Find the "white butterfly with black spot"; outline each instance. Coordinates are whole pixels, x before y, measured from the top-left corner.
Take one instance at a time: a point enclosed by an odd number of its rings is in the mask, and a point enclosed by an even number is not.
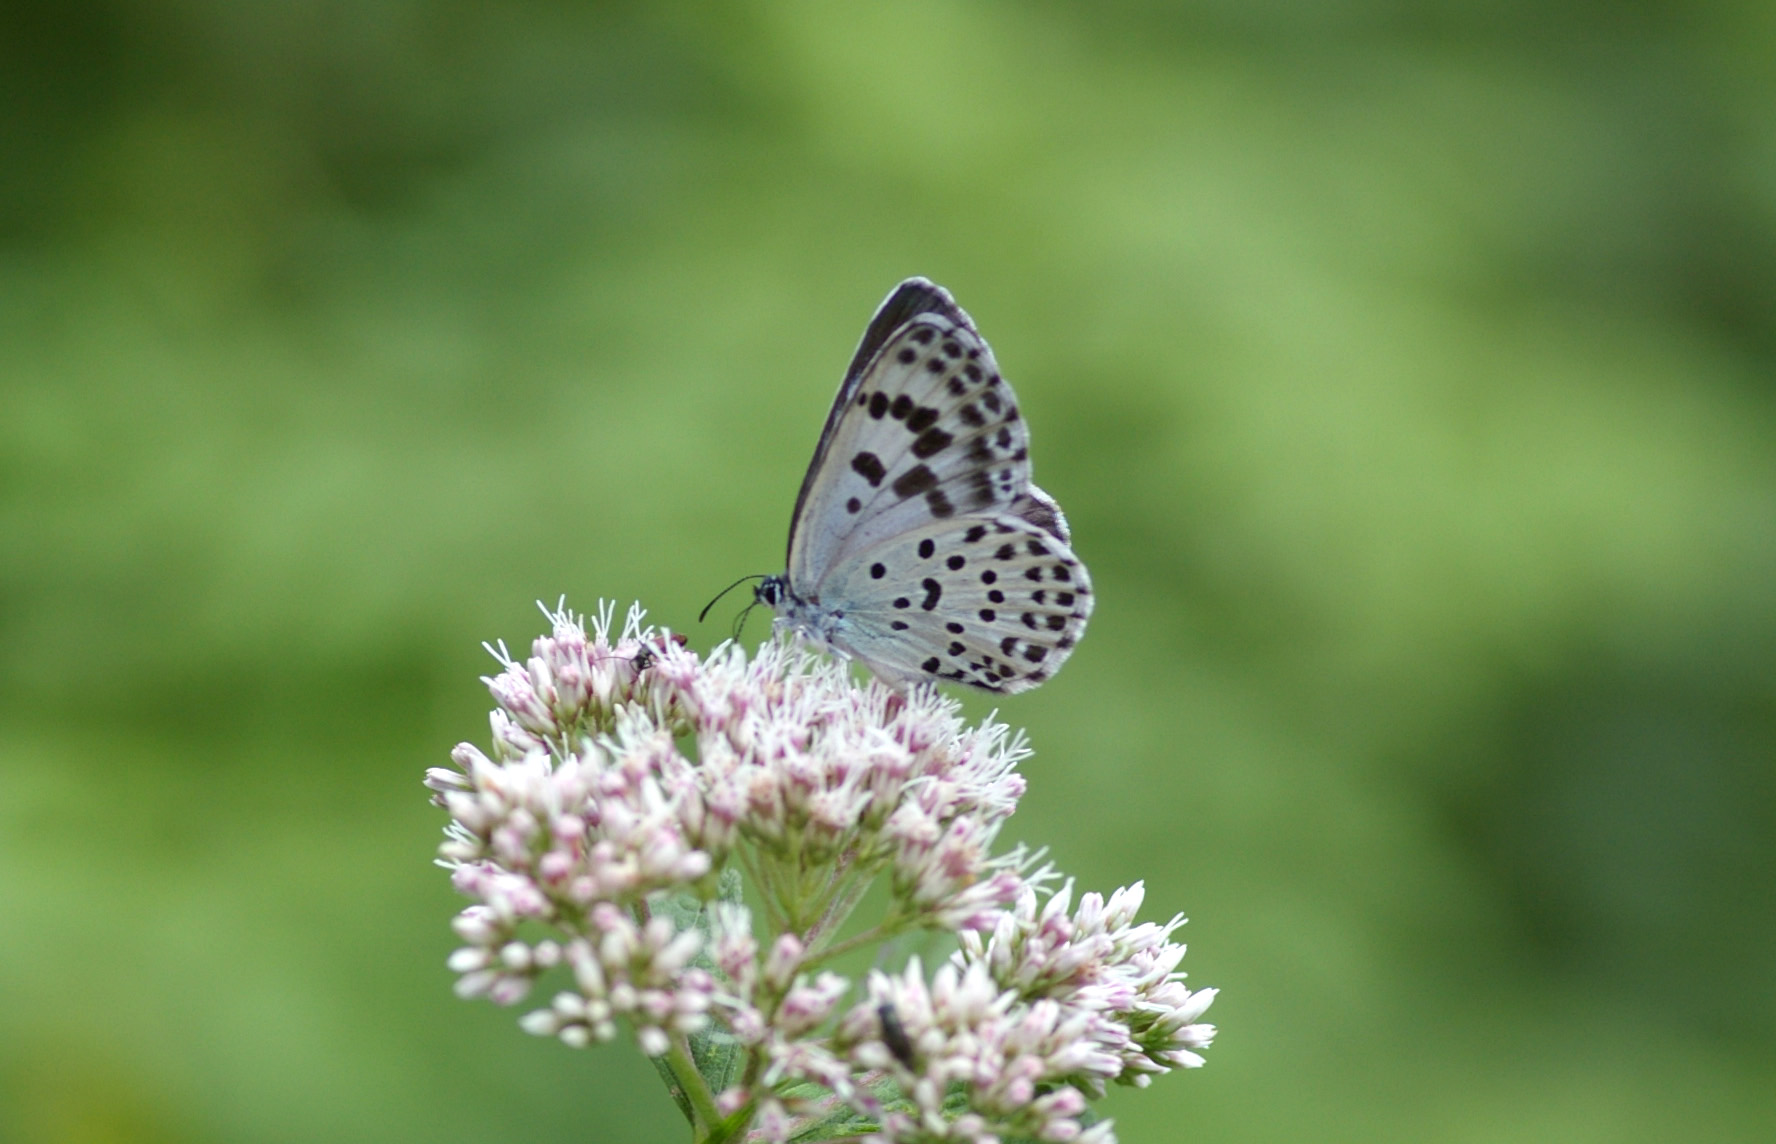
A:
[[[1069,547],[1069,530],[1056,502],[1031,482],[1027,430],[1014,396],[970,318],[945,290],[920,277],[899,284],[871,319],[833,404],[791,517],[786,574],[765,578],[754,595],[776,613],[776,623],[861,662],[897,690],[922,680],[949,680],[1004,694],[1028,690],[1053,675],[1083,633],[1092,603],[1089,576]]]

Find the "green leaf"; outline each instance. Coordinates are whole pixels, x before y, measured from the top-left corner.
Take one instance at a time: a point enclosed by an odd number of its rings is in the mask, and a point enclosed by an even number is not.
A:
[[[744,1072],[749,1051],[732,1034],[712,1024],[687,1038],[693,1062],[712,1094],[719,1094],[739,1081]]]
[[[744,880],[738,868],[729,864],[723,868],[718,877],[718,900],[731,904],[744,905]]]
[[[693,1062],[712,1094],[718,1094],[738,1082],[745,1072],[748,1050],[725,1029],[713,1022],[703,1030],[688,1036],[687,1041]],[[648,902],[654,913],[668,917],[679,931],[694,930],[702,935],[705,943],[692,963],[713,972],[717,968],[709,952],[712,936],[709,905],[691,893],[659,894]],[[743,880],[738,870],[730,866],[720,870],[717,881],[717,901],[743,904]],[[690,1106],[670,1070],[661,1059],[654,1062],[686,1116],[691,1116]]]
[[[875,1131],[881,1126],[876,1119],[860,1114],[818,1085],[805,1083],[780,1087],[777,1093],[787,1101],[801,1100],[814,1104],[826,1103],[831,1109],[825,1116],[817,1113],[790,1137],[795,1144],[811,1144],[815,1142],[855,1137]],[[898,1111],[910,1111],[913,1107],[890,1078],[879,1078],[864,1085],[886,1108]]]

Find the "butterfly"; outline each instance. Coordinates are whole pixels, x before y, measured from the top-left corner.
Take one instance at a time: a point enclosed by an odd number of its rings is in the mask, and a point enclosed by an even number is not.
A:
[[[861,663],[897,691],[924,680],[955,681],[992,692],[1013,693],[1035,687],[1056,672],[1082,634],[1093,603],[1089,575],[1071,550],[1068,526],[1055,500],[1030,482],[1029,435],[1015,397],[971,319],[944,289],[921,277],[897,285],[870,320],[832,405],[791,516],[786,573],[763,578],[754,597],[775,612],[776,624]]]

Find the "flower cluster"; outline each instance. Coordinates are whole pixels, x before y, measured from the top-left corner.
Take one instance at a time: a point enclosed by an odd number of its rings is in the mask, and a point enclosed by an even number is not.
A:
[[[1171,923],[1137,923],[1141,886],[1078,898],[1019,847],[994,855],[994,842],[1025,788],[1016,767],[1029,751],[1002,723],[962,724],[958,704],[925,687],[901,694],[879,683],[855,685],[846,668],[797,645],[770,642],[753,658],[728,644],[703,659],[631,610],[619,632],[607,605],[588,623],[561,607],[522,663],[498,645],[490,753],[464,743],[426,781],[451,818],[439,857],[470,904],[454,922],[464,945],[449,959],[460,995],[517,1005],[546,973],[561,982],[550,1001],[521,1018],[522,1028],[578,1047],[630,1030],[645,1053],[660,1059],[700,1140],[858,1138],[892,1141],[1032,1139],[1113,1141],[1109,1121],[1092,1123],[1086,1106],[1112,1082],[1145,1085],[1156,1073],[1199,1065],[1214,1028],[1198,1021],[1215,992],[1184,987]],[[917,931],[954,935],[960,948],[928,978],[918,958],[857,984],[832,969],[838,955]],[[888,903],[874,918],[853,917],[867,889],[886,881]]]
[[[1094,1096],[1102,1096],[1106,1080],[1145,1087],[1155,1074],[1175,1068],[1198,1068],[1205,1062],[1196,1050],[1209,1046],[1215,1027],[1197,1022],[1216,996],[1216,989],[1188,990],[1177,968],[1186,947],[1169,939],[1185,918],[1177,915],[1164,925],[1133,922],[1146,893],[1141,883],[1115,891],[1107,901],[1098,893],[1083,894],[1078,909],[1070,915],[1071,883],[1039,906],[1036,888],[1026,886],[1015,906],[1000,915],[990,934],[964,932],[954,963],[970,970],[981,968],[998,987],[1029,1003],[1044,999],[1088,1018],[1089,1036],[1107,1054],[1068,1078]]]

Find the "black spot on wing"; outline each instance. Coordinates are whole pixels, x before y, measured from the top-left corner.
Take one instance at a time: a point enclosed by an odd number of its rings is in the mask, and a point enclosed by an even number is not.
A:
[[[879,487],[886,474],[886,469],[877,455],[872,452],[862,451],[853,458],[851,466],[854,472],[863,477],[873,487]]]
[[[933,471],[926,465],[919,464],[896,479],[891,486],[893,492],[902,499],[907,499],[935,489],[938,483],[938,479]]]
[[[915,441],[911,451],[917,458],[928,458],[941,451],[951,443],[954,436],[940,428],[932,427],[923,432]]]

